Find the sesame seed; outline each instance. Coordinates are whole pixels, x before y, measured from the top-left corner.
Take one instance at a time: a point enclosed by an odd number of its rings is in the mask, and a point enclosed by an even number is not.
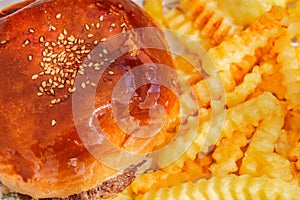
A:
[[[81,86],[84,90],[86,88],[86,84],[83,82],[82,81]]]
[[[113,23],[112,22],[111,27],[116,27],[116,25],[117,24]]]
[[[109,76],[110,75],[114,75],[114,72],[112,71],[108,71]]]
[[[7,40],[1,40],[0,43],[2,45],[6,44],[7,42]]]
[[[96,40],[92,43],[95,45],[99,44],[98,43],[98,40]]]
[[[64,85],[59,85],[58,87],[59,89],[63,89],[64,87]]]
[[[44,36],[40,36],[39,41],[41,43],[43,43],[45,41],[45,37]]]
[[[67,33],[66,29],[63,29],[63,34],[66,35],[67,35]]]
[[[36,74],[32,76],[32,80],[36,80],[38,78],[38,74]]]
[[[44,89],[47,85],[47,82],[45,81],[44,80],[41,84],[41,85]]]
[[[43,96],[44,93],[39,92],[38,91],[37,96],[41,97],[39,96]]]
[[[53,99],[49,102],[53,105],[56,104],[56,99]]]
[[[55,28],[52,24],[51,26],[51,30],[56,31],[56,26]]]
[[[28,61],[29,59],[30,63],[33,59],[33,55],[30,54],[28,57]]]
[[[74,88],[69,88],[68,91],[70,93],[74,93],[76,91],[76,87],[72,87]]]
[[[48,47],[50,43],[48,42],[46,42],[44,46],[47,47]]]
[[[122,23],[120,26],[121,28],[126,27],[126,23]]]
[[[59,85],[57,82],[53,82],[53,84],[54,88],[59,86]]]
[[[26,46],[30,44],[30,39],[29,41],[28,39],[24,41],[24,46]]]
[[[99,29],[100,27],[100,23],[96,23],[96,28]]]
[[[104,16],[102,14],[99,18],[100,21],[104,21]]]
[[[54,95],[55,95],[55,93],[54,89],[51,88],[50,91],[51,94]]]
[[[91,59],[91,55],[90,54],[86,57],[90,60]]]
[[[56,16],[56,19],[60,19],[62,15],[60,14],[62,13],[58,13]]]
[[[99,56],[101,59],[103,56],[103,54],[100,53]]]
[[[95,83],[91,83],[91,86],[96,87],[97,85]]]
[[[105,49],[103,49],[103,53],[106,54],[108,54],[108,51]]]
[[[85,24],[85,28],[88,32],[90,29],[90,28],[88,24]]]
[[[77,47],[76,45],[71,48],[72,51],[76,51],[78,47],[78,45]]]
[[[81,68],[78,72],[80,75],[84,75],[84,72]]]
[[[75,40],[75,38],[72,34],[71,36],[67,38],[69,42],[74,42]]]
[[[58,39],[59,40],[64,40],[65,38],[63,34],[59,34]]]
[[[118,4],[118,7],[120,8],[124,7],[120,4]]]
[[[35,30],[31,28],[27,30],[30,32],[28,33],[35,33]]]
[[[101,42],[103,42],[107,41],[107,38],[103,38],[102,37]]]
[[[94,35],[90,33],[90,34],[87,35],[88,38],[90,38],[94,37]]]
[[[42,93],[44,93],[44,88],[40,87],[39,86],[39,91]]]

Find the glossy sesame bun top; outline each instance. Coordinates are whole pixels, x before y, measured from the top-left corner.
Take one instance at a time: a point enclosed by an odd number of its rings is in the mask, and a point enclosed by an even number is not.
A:
[[[136,89],[128,107],[131,117],[142,126],[146,126],[150,122],[149,109],[152,105],[159,104],[167,111],[167,118],[165,126],[160,133],[150,138],[136,138],[128,134],[119,128],[114,119],[111,104],[111,98],[114,88],[122,76],[137,66],[147,63],[158,63],[173,67],[171,56],[168,52],[156,49],[130,49],[141,39],[133,34],[118,41],[111,42],[108,46],[99,47],[115,35],[136,28],[157,26],[139,7],[129,0],[38,0],[29,2],[4,10],[0,16],[0,144],[0,181],[19,193],[26,194],[36,198],[65,197],[69,195],[81,193],[102,184],[106,180],[115,177],[94,191],[99,196],[104,196],[108,193],[118,193],[128,185],[134,178],[134,170],[125,172],[126,176],[115,176],[119,171],[103,164],[91,154],[83,143],[76,127],[80,122],[82,127],[90,128],[86,121],[74,120],[73,110],[78,108],[83,112],[79,119],[90,119],[91,113],[84,110],[92,103],[95,108],[105,108],[96,118],[106,138],[118,148],[129,151],[150,152],[165,141],[167,125],[177,116],[177,102],[175,96],[166,88],[158,84],[147,84]],[[161,31],[151,32],[151,37],[146,39],[150,44],[154,43],[166,49],[167,47]],[[81,97],[80,104],[74,104],[73,96],[94,87],[97,93],[93,96]],[[109,55],[123,48],[128,48],[127,53],[113,59]],[[99,82],[94,82],[87,75],[98,76]],[[97,71],[104,69],[101,78]],[[79,83],[75,80],[82,75]]]

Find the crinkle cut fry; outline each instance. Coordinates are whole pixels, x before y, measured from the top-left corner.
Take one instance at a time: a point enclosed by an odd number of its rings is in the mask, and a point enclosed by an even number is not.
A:
[[[269,39],[278,37],[287,30],[289,20],[287,11],[285,9],[278,7],[273,7],[272,9],[250,25],[246,30],[238,33],[232,37],[227,40],[223,42],[218,46],[209,50],[210,55],[214,61],[217,69],[219,72],[220,77],[223,81],[226,91],[231,91],[236,85],[235,81],[232,74],[230,72],[230,68],[232,63],[237,63],[241,62],[244,57],[248,55],[255,55],[255,52],[258,48],[266,46]]]
[[[291,109],[296,110],[300,110],[300,61],[297,57],[296,50],[293,46],[289,45],[286,45],[291,41],[289,35],[286,34],[281,37],[275,42],[275,47],[273,47],[277,50],[278,54],[277,60],[281,66],[280,72],[283,74],[283,79],[282,83],[285,88],[286,88],[286,92],[285,97],[288,104],[288,108]]]
[[[239,159],[243,157],[244,153],[241,149],[242,147],[246,146],[248,141],[245,133],[243,132],[234,132],[232,138],[223,138],[218,145],[216,149],[213,153],[213,157],[215,161],[210,167],[210,170],[212,174],[212,176],[225,176],[233,172],[234,172],[238,171],[238,167],[236,163]],[[250,132],[254,131],[250,127]],[[249,130],[244,130],[247,131]]]
[[[271,93],[267,92],[253,98],[246,102],[229,109],[227,113],[227,120],[224,127],[222,136],[224,137],[218,145],[214,153],[213,152],[213,157],[217,162],[210,167],[213,174],[222,176],[232,172],[236,172],[238,169],[236,163],[237,160],[241,158],[243,154],[240,148],[245,146],[247,144],[247,140],[253,131],[250,128],[250,135],[247,131],[249,126],[258,127],[256,131],[256,136],[252,140],[252,146],[255,146],[258,139],[254,139],[258,137],[261,139],[270,139],[268,140],[262,140],[266,145],[260,144],[265,147],[268,143],[269,152],[272,153],[274,149],[274,144],[279,135],[279,133],[283,124],[284,116],[280,103]],[[288,169],[288,161],[283,158],[278,159],[283,162],[282,168],[277,171],[278,173]],[[265,128],[264,124],[270,125],[269,120],[274,120],[270,122],[276,123],[271,129],[263,129]],[[261,136],[261,130],[265,130],[265,135]],[[290,174],[287,171],[287,179],[291,178]],[[252,151],[249,149],[248,153]],[[244,113],[242,115],[238,113]],[[258,158],[261,155],[257,155]],[[270,133],[267,131],[270,130]]]
[[[143,195],[140,195],[135,199],[140,200],[165,199],[174,200],[200,200],[198,199],[207,200],[211,200],[236,199],[240,200],[253,199],[257,200],[274,199],[282,199],[295,200],[299,199],[300,193],[300,188],[296,182],[286,182],[280,179],[272,179],[265,176],[257,178],[252,177],[248,175],[244,175],[238,176],[234,175],[230,175],[222,178],[218,177],[213,177],[207,180],[205,179],[201,179],[195,183],[189,182],[174,186],[170,188],[162,188],[156,191],[149,192]]]
[[[268,63],[265,63],[260,66],[255,66],[252,71],[251,73],[246,74],[242,83],[234,88],[234,90],[226,94],[226,104],[229,108],[234,106],[245,101],[249,95],[250,95],[255,92],[255,91],[259,85],[262,81],[262,75],[265,74],[269,75],[270,74],[274,71],[272,64]]]
[[[279,102],[270,92],[266,92],[245,102],[237,105],[227,110],[226,117],[222,130],[221,134],[219,139],[225,138],[232,138],[234,132],[236,131],[243,132],[251,126],[256,127],[258,126],[260,121],[268,117],[270,113],[272,113],[274,102]],[[175,164],[178,166],[183,166],[184,160],[189,159],[195,159],[197,155],[201,152],[206,153],[208,149],[204,147],[214,145],[211,141],[215,141],[216,134],[211,126],[211,122],[209,118],[205,121],[202,121],[199,126],[197,134],[189,148],[186,151],[183,156],[176,160]]]
[[[176,7],[164,14],[164,17],[166,22],[166,26],[171,29],[175,31],[176,31],[192,40],[193,40],[199,43],[206,49],[208,49],[212,47],[213,46],[209,43],[208,39],[202,36],[201,35],[200,31],[196,29],[195,28],[192,23],[179,8]]]
[[[213,162],[211,156],[205,156],[207,157],[200,158],[200,157],[194,160],[187,159],[185,162],[183,167],[179,167],[174,165],[169,166],[160,170],[152,172],[148,172],[137,177],[135,181],[130,186],[132,190],[135,194],[141,194],[145,193],[149,191],[157,190],[161,188],[168,187],[188,181],[194,181],[200,178],[205,177],[209,175],[208,167]]]
[[[219,9],[217,4],[215,1],[185,0],[180,0],[181,7],[183,8],[188,19],[192,21],[194,27],[200,31],[202,36],[209,39],[210,43],[214,46],[218,45],[228,37],[242,30],[242,27],[235,24],[233,19],[228,15],[224,13]]]
[[[287,181],[291,181],[292,177],[289,161],[285,158],[276,153],[274,153],[275,145],[280,135],[282,127],[284,122],[285,112],[282,106],[278,100],[270,93],[264,93],[261,102],[257,102],[256,106],[264,106],[269,108],[270,110],[264,113],[261,117],[261,119],[252,137],[249,145],[242,161],[239,172],[241,174],[248,174],[255,177],[266,175],[272,178],[280,178]],[[250,106],[249,109],[253,109]]]

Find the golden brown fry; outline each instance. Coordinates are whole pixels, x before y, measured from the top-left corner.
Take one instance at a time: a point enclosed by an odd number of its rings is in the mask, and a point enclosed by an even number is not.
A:
[[[179,184],[183,182],[189,181],[193,181],[206,176],[209,175],[208,167],[212,162],[211,156],[207,156],[202,158],[198,158],[195,160],[189,160],[191,159],[186,160],[183,167],[181,168],[177,166],[172,165],[166,168],[153,172],[149,172],[145,174],[138,176],[131,186],[132,191],[136,194],[141,194],[145,193],[149,191],[157,190],[160,188],[167,187]]]
[[[200,73],[200,72],[197,71],[201,66],[200,60],[198,63],[191,63],[187,60],[191,60],[196,62],[199,58],[197,55],[193,54],[185,54],[181,56],[177,56],[174,60],[174,62],[178,75],[182,76],[184,80],[188,81],[191,85],[193,85],[203,79],[203,78]]]
[[[236,23],[244,26],[249,24],[259,17],[264,13],[270,10],[272,6],[280,6],[284,8],[285,8],[289,0],[237,0],[216,0],[218,3],[221,10],[229,14],[234,18]]]
[[[213,157],[216,162],[211,165],[210,168],[210,172],[211,170],[213,176],[225,176],[233,172],[234,172],[238,171],[238,167],[236,163],[239,159],[243,157],[243,153],[241,149],[243,147],[247,145],[247,139],[246,135],[250,134],[249,133],[235,132],[232,138],[223,138],[217,147],[213,154]],[[245,132],[252,132],[254,131],[251,129],[249,130],[245,130]]]
[[[200,31],[194,28],[192,22],[189,20],[187,18],[183,12],[183,11],[178,8],[173,8],[173,9],[164,14],[164,16],[166,23],[166,27],[179,33],[189,38],[189,39],[199,43],[206,49],[208,49],[212,46],[206,38],[202,36],[201,35]]]
[[[270,199],[282,199],[297,200],[300,195],[300,189],[297,182],[286,182],[280,179],[272,179],[265,176],[258,178],[251,177],[248,175],[237,176],[235,175],[230,175],[223,178],[213,177],[209,180],[203,179],[200,180],[195,183],[189,182],[174,186],[170,188],[161,188],[160,190],[156,191],[149,192],[144,195],[140,195],[135,199],[140,200],[164,199],[175,200],[200,200],[198,199],[209,200],[236,199],[240,200],[247,199],[263,200]]]
[[[232,107],[236,105],[245,101],[249,95],[253,94],[256,89],[262,81],[262,75],[265,74],[271,74],[274,70],[272,65],[268,63],[264,63],[262,66],[258,66],[254,67],[252,72],[247,74],[246,75],[242,83],[234,88],[234,90],[226,94],[226,103],[228,107]]]
[[[281,66],[280,72],[283,76],[283,80],[282,83],[284,87],[285,85],[286,91],[285,98],[288,104],[289,109],[298,110],[300,110],[300,61],[297,57],[296,50],[293,46],[289,45],[286,45],[290,43],[291,39],[289,35],[285,34],[277,40],[274,47],[277,51],[278,52],[278,56],[277,60]]]
[[[256,50],[267,45],[269,39],[278,37],[286,31],[288,26],[288,15],[286,11],[282,8],[274,7],[271,11],[265,14],[260,18],[252,24],[251,24],[249,28],[244,31],[240,32],[229,39],[225,41],[218,46],[209,50],[209,53],[213,59],[216,65],[216,67],[222,80],[223,80],[226,91],[231,91],[236,85],[235,81],[230,71],[231,64],[241,62],[244,57],[248,55],[254,55]]]
[[[268,93],[266,93],[263,101],[269,101],[267,106],[272,109],[268,112],[264,114],[267,115],[263,117],[252,138],[249,146],[242,161],[240,169],[240,174],[250,174],[251,176],[258,177],[264,175],[266,175],[272,178],[280,178],[289,182],[292,178],[289,161],[285,158],[274,152],[275,145],[279,137],[284,121],[284,117],[285,113],[279,101],[275,97]],[[260,101],[259,105],[263,104]]]
[[[209,1],[195,0],[181,0],[180,2],[181,6],[184,10],[188,19],[192,21],[194,27],[200,31],[203,38],[208,38],[210,43],[214,46],[218,45],[227,38],[240,31],[243,27],[235,25],[234,20],[228,15],[227,15],[218,9],[218,5],[215,1],[207,0]]]
[[[144,8],[151,17],[162,26],[164,24],[163,9],[163,4],[162,0],[145,0],[144,3]]]

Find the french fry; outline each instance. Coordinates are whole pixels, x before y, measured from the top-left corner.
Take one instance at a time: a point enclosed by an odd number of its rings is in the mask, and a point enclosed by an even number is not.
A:
[[[285,113],[280,103],[274,96],[268,95],[266,99],[272,100],[267,104],[271,109],[262,120],[256,130],[252,138],[249,146],[242,161],[240,169],[240,174],[249,174],[254,177],[266,175],[272,178],[280,178],[289,182],[292,178],[292,176],[290,168],[290,164],[288,160],[278,154],[274,153],[275,144],[279,138],[282,126],[283,126]]]
[[[168,187],[179,184],[183,182],[189,181],[193,181],[195,180],[209,175],[208,167],[212,162],[211,156],[207,156],[203,158],[199,158],[195,160],[191,160],[189,159],[185,161],[183,167],[174,166],[174,165],[168,167],[154,172],[149,172],[138,176],[131,186],[132,191],[136,194],[142,194],[148,191],[154,191],[164,187]]]
[[[219,10],[218,7],[217,2],[213,1],[191,0],[180,0],[181,6],[185,12],[188,19],[192,21],[194,27],[200,31],[202,37],[208,38],[210,43],[214,46],[218,45],[227,38],[240,31],[242,27],[235,24],[233,19],[228,15]]]
[[[253,93],[262,81],[262,75],[265,74],[271,74],[273,71],[273,67],[272,65],[268,63],[264,63],[262,66],[258,66],[254,67],[252,72],[247,74],[241,84],[235,87],[233,91],[227,93],[226,96],[226,103],[228,107],[232,107],[236,105],[245,101],[249,95]]]
[[[163,8],[163,4],[162,0],[145,0],[144,3],[144,8],[150,16],[152,16],[155,21],[161,25],[164,25]]]
[[[223,138],[220,143],[217,147],[213,154],[213,157],[215,161],[210,167],[210,171],[211,171],[213,176],[225,176],[233,172],[237,172],[238,171],[238,167],[236,163],[237,161],[238,160],[242,158],[244,154],[241,149],[241,148],[246,146],[248,141],[246,135],[250,134],[249,133],[234,132],[232,138]],[[244,130],[250,133],[254,131],[251,129],[249,130]]]
[[[174,186],[170,188],[163,188],[156,191],[149,192],[143,195],[140,195],[135,199],[140,200],[146,199],[148,200],[157,199],[182,200],[180,199],[190,200],[207,199],[205,200],[237,199],[241,200],[252,199],[260,200],[267,199],[282,199],[297,200],[300,195],[300,189],[297,182],[286,182],[280,179],[272,179],[265,176],[258,178],[251,177],[248,175],[237,176],[235,175],[230,175],[223,178],[213,177],[209,180],[203,179],[200,180],[195,183],[189,182]]]
[[[216,0],[218,3],[221,10],[228,13],[234,18],[236,23],[243,26],[250,24],[252,22],[266,12],[270,10],[272,6],[280,6],[284,8],[286,7],[287,3],[289,3],[289,0],[237,0]]]
[[[183,11],[178,8],[174,8],[164,14],[164,17],[167,25],[166,26],[172,30],[176,31],[181,34],[189,38],[189,39],[199,43],[206,49],[208,49],[212,47],[213,46],[209,43],[208,39],[202,36],[201,35],[200,31],[194,28],[192,22],[189,20],[187,18],[183,12]]]
[[[282,8],[274,7],[271,11],[265,14],[260,18],[251,24],[249,28],[244,31],[240,32],[227,40],[223,42],[218,46],[209,50],[209,53],[214,61],[217,69],[222,80],[224,84],[226,91],[231,91],[236,85],[235,80],[230,72],[231,64],[241,62],[244,57],[248,55],[255,55],[256,50],[267,45],[269,39],[278,37],[286,31],[288,26],[288,15],[286,11]]]
[[[277,48],[279,54],[277,59],[281,67],[280,71],[283,75],[283,79],[282,83],[286,88],[286,92],[285,97],[287,101],[289,108],[289,109],[298,110],[300,109],[300,97],[299,99],[300,93],[300,60],[298,60],[295,48],[290,45],[285,44],[290,43],[291,39],[289,35],[286,34],[276,41],[274,49],[275,48]]]

